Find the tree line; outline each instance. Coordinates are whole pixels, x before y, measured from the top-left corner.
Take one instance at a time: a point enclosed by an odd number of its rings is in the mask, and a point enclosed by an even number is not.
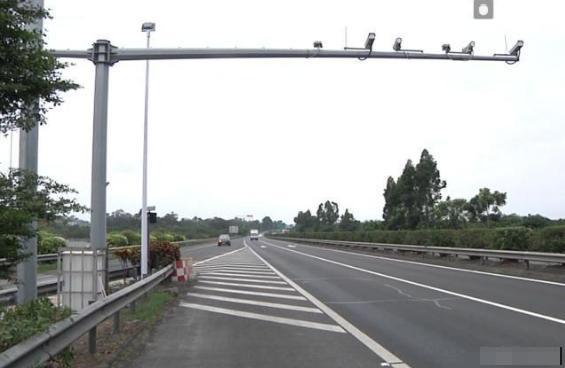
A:
[[[295,230],[300,232],[309,231],[332,231],[336,229],[347,231],[353,231],[359,226],[360,222],[356,220],[353,215],[347,208],[340,217],[339,210],[339,205],[335,202],[327,200],[325,203],[320,203],[316,212],[316,216],[311,214],[310,210],[303,211],[299,211],[297,215],[294,219],[295,225]]]
[[[329,200],[319,205],[315,215],[309,210],[299,212],[294,219],[295,230],[299,232],[324,231],[412,230],[417,229],[458,229],[470,227],[498,227],[521,226],[532,228],[538,228],[558,224],[565,224],[565,220],[552,220],[539,214],[523,216],[503,213],[501,208],[507,204],[507,193],[485,187],[479,189],[477,194],[469,199],[447,197],[443,200],[442,191],[448,184],[441,177],[437,162],[426,148],[421,153],[419,161],[415,164],[408,159],[399,177],[395,180],[391,175],[387,180],[383,195],[385,203],[382,213],[382,220],[357,221],[348,209],[340,217],[338,204]]]
[[[252,229],[257,229],[261,231],[280,230],[286,227],[285,223],[279,220],[275,221],[269,216],[265,216],[261,220],[247,221],[241,218],[224,219],[220,217],[216,217],[204,219],[199,217],[187,218],[180,218],[174,211],[157,217],[157,222],[150,225],[150,231],[155,234],[166,233],[182,236],[187,239],[215,237],[223,233],[228,233],[229,226],[238,226],[239,234],[245,235]],[[41,230],[67,238],[88,238],[90,229],[89,223],[72,216],[41,224]],[[132,213],[119,209],[107,215],[107,228],[109,233],[128,231],[139,233],[141,222],[140,213]]]
[[[408,160],[400,176],[396,179],[389,177],[383,194],[385,201],[383,216],[385,227],[390,230],[428,228],[460,228],[469,223],[474,224],[481,223],[486,224],[499,221],[503,215],[501,209],[506,203],[508,194],[487,188],[481,188],[475,196],[468,200],[461,198],[447,198],[443,201],[441,191],[446,188],[447,182],[442,180],[435,159],[425,148],[421,154],[419,161],[415,166],[412,161]]]

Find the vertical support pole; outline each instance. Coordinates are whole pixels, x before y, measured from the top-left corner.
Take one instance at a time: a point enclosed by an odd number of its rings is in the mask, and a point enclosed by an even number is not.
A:
[[[22,304],[37,298],[37,237],[22,239],[22,245],[21,252],[30,255],[17,265],[17,303]],[[36,125],[27,132],[23,129],[20,129],[19,158],[19,168],[33,173],[37,173],[38,165],[38,135],[39,121]],[[35,31],[42,33],[43,29],[43,24],[42,19],[38,19],[35,23],[28,25],[28,30]],[[28,5],[44,8],[44,0],[28,0]],[[34,231],[37,227],[37,222],[33,221],[30,225]],[[35,108],[39,108],[39,100],[34,101]]]
[[[107,175],[107,124],[108,102],[109,67],[113,64],[112,53],[113,48],[109,40],[98,40],[93,44],[91,60],[95,65],[95,87],[94,98],[93,131],[92,169],[91,188],[91,221],[90,240],[92,252],[92,300],[96,300],[98,292],[97,288],[98,278],[98,250],[107,248],[106,239],[106,197]]]
[[[148,209],[147,207],[148,177],[148,123],[149,79],[149,60],[146,60],[145,81],[144,121],[143,152],[142,192],[141,228],[142,243],[141,246],[141,278],[145,278],[148,274],[149,248],[150,241],[149,236]],[[147,48],[150,48],[150,30],[147,33]]]

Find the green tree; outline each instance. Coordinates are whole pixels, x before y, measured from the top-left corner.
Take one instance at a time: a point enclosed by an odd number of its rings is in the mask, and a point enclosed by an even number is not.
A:
[[[339,207],[337,203],[328,200],[324,203],[320,203],[317,210],[317,217],[320,223],[323,227],[323,231],[331,231],[337,222],[339,218]]]
[[[418,227],[425,227],[433,225],[434,217],[434,209],[436,205],[441,199],[441,190],[446,187],[446,182],[441,179],[437,164],[432,155],[425,148],[422,152],[419,162],[415,167],[411,160],[407,160],[406,164],[401,175],[396,181],[390,176],[387,180],[387,184],[384,193],[385,205],[383,209],[383,218],[388,229],[414,229]]]
[[[356,230],[359,224],[359,222],[355,220],[354,216],[346,209],[343,215],[341,216],[339,224],[339,229],[343,231],[352,231]]]
[[[273,229],[273,225],[274,225],[273,221],[269,216],[265,216],[262,220],[261,225],[261,229],[264,230],[269,230]]]
[[[318,224],[318,218],[311,214],[310,210],[304,211],[306,212],[299,211],[297,215],[294,219],[296,231],[301,232],[317,228]]]
[[[446,187],[446,182],[441,179],[439,170],[437,168],[437,163],[427,149],[423,149],[419,162],[415,168],[415,186],[414,186],[416,198],[415,206],[419,216],[418,225],[426,227],[433,225],[434,217],[434,208],[441,199],[441,190]]]
[[[77,193],[67,185],[60,184],[48,178],[31,173],[17,170],[10,170],[7,174],[0,172],[0,258],[6,258],[9,263],[17,263],[27,256],[20,252],[21,238],[29,238],[37,236],[37,229],[29,224],[34,220],[52,221],[59,216],[67,215],[73,212],[82,212],[87,210],[73,199],[66,198],[67,195]],[[10,276],[10,266],[2,262],[0,266],[0,279]]]
[[[538,214],[534,215],[528,214],[528,216],[527,217],[523,217],[522,225],[533,229],[545,227],[550,225],[552,221],[548,218]]]
[[[468,204],[467,200],[458,198],[454,199],[447,197],[445,201],[441,201],[435,206],[434,213],[434,222],[437,227],[450,228],[463,228],[469,219],[467,208]]]
[[[506,193],[496,191],[492,191],[488,188],[481,188],[478,194],[469,200],[467,207],[467,209],[473,222],[477,222],[479,221],[488,224],[489,221],[498,221],[502,214],[500,208],[506,204]]]
[[[34,7],[20,0],[1,0],[0,5],[0,132],[4,133],[17,128],[30,129],[38,123],[43,125],[46,121],[45,114],[49,109],[62,103],[60,92],[76,89],[78,85],[61,77],[61,70],[68,65],[60,62],[44,49],[45,43],[41,32],[28,30],[26,27],[40,19],[49,18],[49,13],[40,7]]]

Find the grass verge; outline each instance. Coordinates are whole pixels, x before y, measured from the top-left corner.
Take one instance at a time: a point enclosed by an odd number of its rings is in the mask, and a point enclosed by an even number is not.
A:
[[[160,320],[168,308],[174,304],[178,294],[170,284],[165,284],[159,286],[153,291],[138,299],[136,303],[135,309],[126,308],[121,311],[120,331],[116,333],[112,332],[113,322],[111,317],[97,327],[97,353],[92,355],[88,352],[88,335],[84,336],[72,345],[75,358],[72,368],[94,368],[127,366],[133,354],[143,346],[148,338],[153,328]]]

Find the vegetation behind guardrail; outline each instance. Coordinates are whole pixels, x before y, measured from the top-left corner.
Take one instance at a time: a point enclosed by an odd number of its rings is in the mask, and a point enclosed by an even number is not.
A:
[[[35,367],[48,360],[65,350],[68,346],[89,331],[89,343],[92,354],[96,349],[96,326],[108,318],[114,316],[114,328],[119,327],[119,314],[121,309],[135,302],[138,298],[169,277],[174,272],[171,264],[150,276],[95,302],[77,313],[70,316],[51,325],[47,331],[30,333],[32,336],[0,353],[0,367]]]
[[[565,253],[565,226],[551,226],[534,230],[524,227],[458,229],[436,229],[416,230],[378,231],[354,232],[343,231],[333,232],[293,232],[280,235],[286,237],[334,240],[355,241],[394,244],[402,244],[487,249]]]

